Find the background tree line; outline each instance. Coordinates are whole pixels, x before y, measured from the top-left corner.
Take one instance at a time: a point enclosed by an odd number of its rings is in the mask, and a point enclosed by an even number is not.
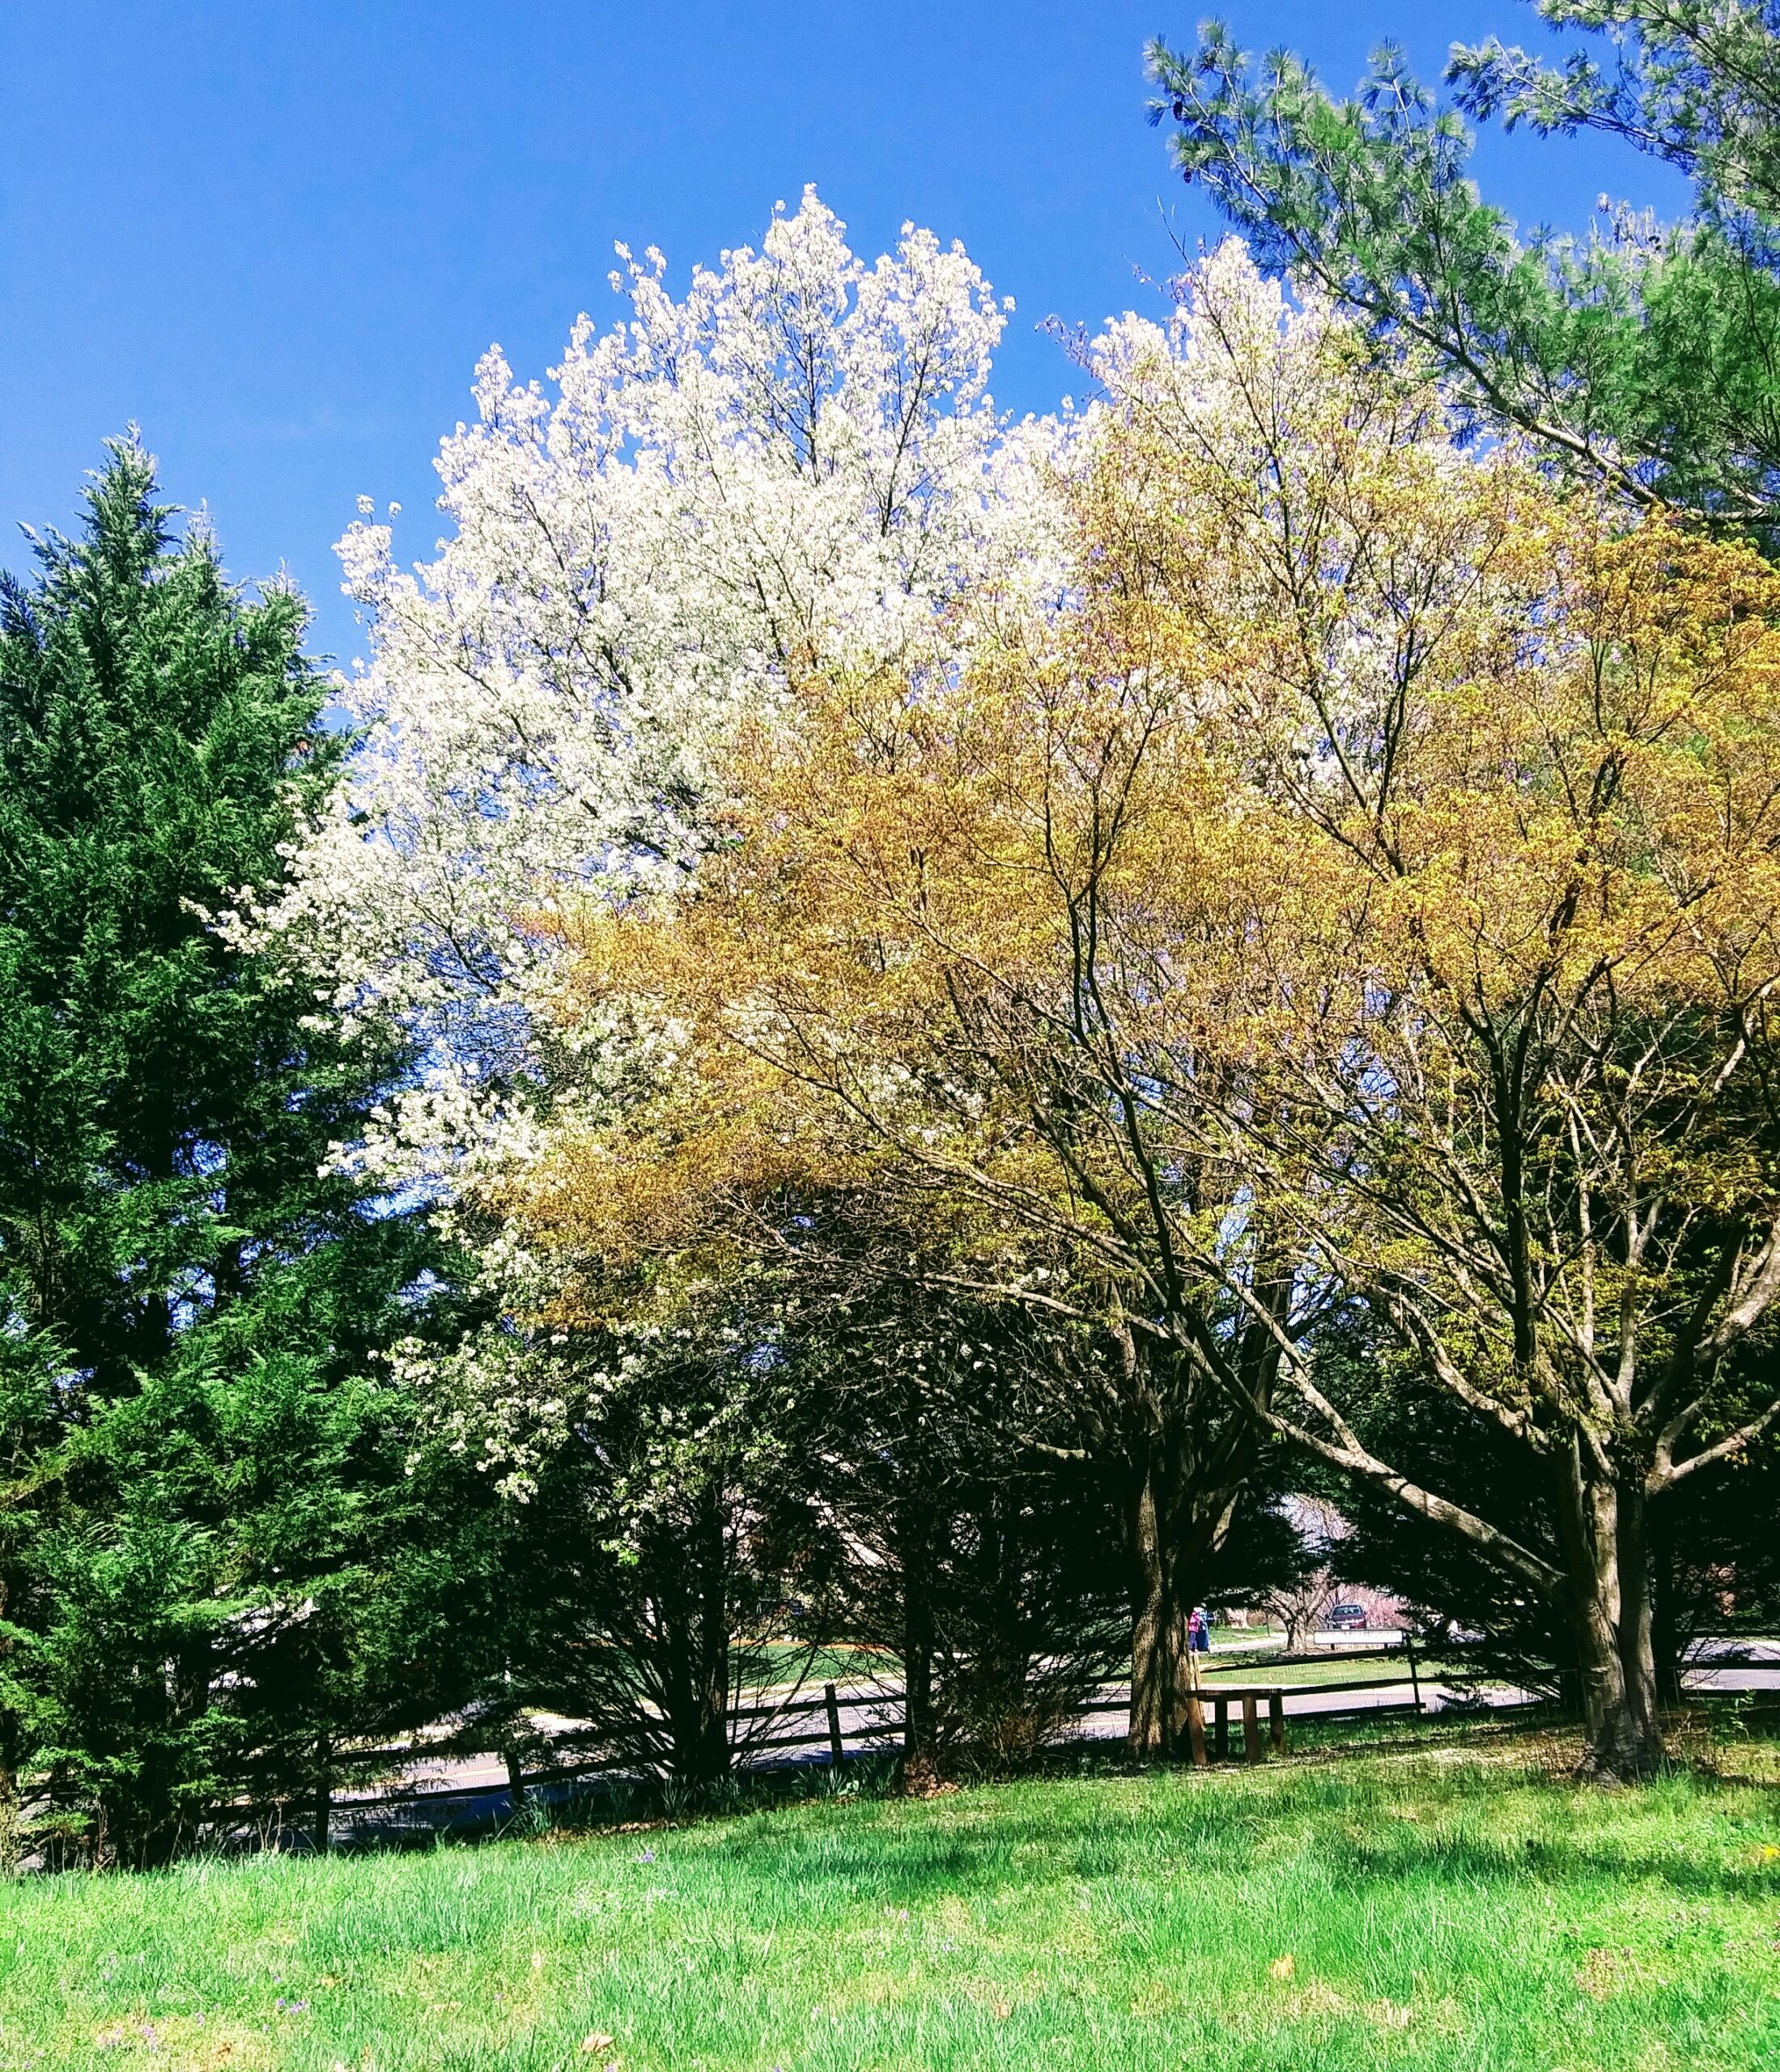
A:
[[[275,1815],[321,1837],[352,1751],[443,1717],[523,1764],[535,1710],[587,1717],[693,1781],[737,1760],[742,1696],[841,1639],[890,1650],[907,1684],[911,1756],[1029,1752],[1098,1675],[1129,1667],[1133,1749],[1170,1754],[1183,1731],[1191,1608],[1255,1601],[1317,1564],[1279,1500],[1315,1489],[1349,1514],[1340,1572],[1391,1589],[1579,1704],[1600,1774],[1645,1768],[1688,1641],[1774,1611],[1777,1222],[1771,1067],[1773,639],[1765,390],[1773,28],[1762,9],[1548,6],[1616,43],[1617,70],[1458,53],[1462,104],[1541,127],[1612,127],[1696,177],[1693,221],[1526,248],[1465,182],[1464,130],[1386,59],[1358,102],[1338,108],[1291,62],[1252,74],[1219,33],[1150,62],[1180,154],[1299,302],[1227,248],[1191,273],[1172,325],[1115,325],[1091,350],[1099,402],[1082,420],[1010,428],[986,400],[1001,312],[964,254],[920,232],[868,267],[814,196],[677,302],[633,263],[629,329],[576,335],[553,404],[491,358],[444,466],[452,539],[417,576],[369,521],[342,544],[375,650],[350,690],[305,659],[301,600],[232,584],[213,539],[160,504],[139,445],[113,446],[75,539],[47,535],[0,601],[0,1348],[7,1467],[0,1531],[0,1760],[8,1819],[53,1854],[142,1862]]]

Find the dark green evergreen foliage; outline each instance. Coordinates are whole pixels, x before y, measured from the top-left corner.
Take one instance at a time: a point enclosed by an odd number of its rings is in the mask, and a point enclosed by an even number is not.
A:
[[[525,1754],[531,1711],[550,1710],[588,1722],[596,1739],[690,1786],[716,1783],[771,1726],[747,1716],[768,1689],[796,1684],[816,1648],[835,1634],[827,1582],[835,1569],[830,1538],[810,1505],[819,1453],[807,1412],[750,1330],[746,1306],[721,1304],[700,1327],[667,1333],[655,1357],[627,1361],[623,1378],[585,1387],[588,1368],[615,1373],[617,1350],[597,1332],[558,1334],[563,1395],[583,1404],[570,1431],[541,1458],[523,1501],[506,1501],[481,1538],[457,1603],[452,1643],[476,1679],[469,1701],[480,1743]]]
[[[38,540],[36,580],[0,590],[0,1371],[6,1486],[0,1505],[5,1599],[0,1709],[9,1783],[49,1784],[53,1828],[80,1849],[152,1862],[219,1821],[225,1802],[287,1799],[336,1736],[426,1713],[440,1695],[413,1663],[397,1608],[427,1586],[406,1464],[406,1406],[369,1377],[377,1344],[425,1318],[401,1299],[433,1255],[415,1220],[380,1214],[352,1179],[317,1171],[402,1061],[306,1026],[311,1001],[206,925],[239,888],[273,884],[296,802],[329,781],[342,745],[319,728],[325,685],[301,652],[305,607],[280,586],[253,601],[231,585],[202,528],[180,537],[134,439],[113,443],[77,537]]]
[[[1030,1752],[1128,1649],[1126,1565],[1115,1505],[1098,1467],[1037,1431],[1068,1428],[1046,1384],[1033,1387],[1033,1334],[1019,1316],[881,1272],[882,1263],[815,1251],[805,1218],[797,1263],[704,1291],[651,1351],[606,1344],[598,1331],[553,1333],[561,1398],[579,1406],[564,1439],[539,1458],[525,1501],[504,1510],[460,1603],[459,1645],[482,1677],[474,1700],[480,1737],[524,1754],[528,1711],[563,1712],[682,1785],[707,1785],[785,1726],[750,1713],[807,1675],[818,1648],[858,1641],[883,1649],[908,1693],[909,1753],[1003,1763]]]
[[[1289,1513],[1289,1499],[1322,1491],[1324,1479],[1282,1443],[1272,1443],[1260,1450],[1255,1469],[1237,1500],[1226,1538],[1209,1568],[1204,1593],[1209,1606],[1262,1611],[1306,1589],[1325,1565],[1325,1552],[1319,1543],[1307,1539]]]
[[[325,694],[299,648],[305,612],[295,594],[276,589],[253,605],[232,592],[206,537],[173,543],[169,507],[155,501],[151,461],[134,444],[119,442],[91,489],[83,537],[38,541],[39,577],[29,589],[8,580],[0,605],[0,1225],[8,1301],[24,1323],[55,1339],[83,1391],[100,1399],[121,1392],[169,1349],[184,1302],[206,1306],[237,1293],[261,1232],[314,1219],[313,1147],[324,1144],[342,1069],[297,1038],[295,1003],[216,941],[192,908],[225,903],[234,886],[276,873],[276,844],[291,825],[283,787],[319,783],[337,751],[313,732]]]
[[[49,1775],[53,1803],[73,1837],[125,1862],[160,1861],[183,1841],[299,1818],[306,1831],[336,1779],[342,1744],[379,1739],[433,1719],[461,1700],[461,1662],[450,1628],[462,1551],[439,1543],[487,1493],[454,1488],[437,1510],[437,1474],[408,1475],[408,1408],[394,1391],[357,1369],[327,1334],[333,1301],[364,1292],[325,1285],[345,1244],[290,1267],[215,1322],[188,1327],[164,1369],[65,1433],[52,1461],[63,1503],[45,1517],[30,1557],[45,1617],[13,1635],[9,1692],[27,1726],[32,1771]]]
[[[1391,1592],[1412,1606],[1430,1631],[1449,1637],[1444,1653],[1468,1662],[1479,1676],[1501,1675],[1553,1697],[1567,1694],[1575,1668],[1569,1634],[1549,1603],[1502,1573],[1459,1536],[1431,1525],[1366,1483],[1309,1467],[1309,1480],[1354,1526],[1332,1552],[1337,1578]],[[1727,1642],[1772,1632],[1780,1607],[1780,1446],[1770,1436],[1744,1459],[1684,1480],[1650,1509],[1650,1575],[1658,1671],[1666,1692],[1673,1694],[1689,1649],[1708,1637]],[[1559,1555],[1548,1494],[1524,1451],[1506,1442],[1497,1429],[1441,1391],[1418,1385],[1396,1352],[1353,1314],[1321,1336],[1319,1365],[1346,1370],[1336,1382],[1366,1441],[1425,1486],[1439,1489],[1555,1561]]]
[[[822,1420],[814,1501],[835,1529],[836,1578],[845,1633],[883,1649],[901,1665],[909,1756],[1000,1765],[1028,1755],[1064,1726],[1091,1686],[1129,1661],[1129,1580],[1117,1497],[1103,1459],[1091,1454],[1069,1407],[1071,1361],[1094,1357],[1090,1348],[1029,1315],[895,1270],[911,1258],[907,1238],[883,1245],[849,1293],[789,1348],[793,1371]]]
[[[1128,1666],[1130,1633],[1128,1572],[1116,1504],[1098,1464],[1037,1451],[991,1428],[988,1414],[962,1444],[945,1444],[945,1425],[904,1429],[836,1473],[827,1498],[844,1524],[846,1630],[899,1658],[904,1688],[911,1690],[907,1739],[910,1753],[998,1767],[1021,1761],[1065,1728],[1094,1685]]]
[[[996,1465],[991,1450],[988,1461],[965,1457],[950,1475],[933,1548],[936,1742],[973,1763],[1014,1764],[1072,1727],[1078,1707],[1104,1679],[1128,1669],[1130,1618],[1128,1566],[1116,1505],[1102,1475],[1090,1463],[1029,1454]]]
[[[1356,98],[1336,102],[1297,57],[1279,51],[1253,66],[1219,23],[1209,23],[1190,54],[1152,45],[1153,118],[1173,125],[1175,160],[1249,240],[1261,262],[1325,290],[1378,329],[1422,350],[1482,422],[1526,434],[1554,461],[1645,503],[1663,502],[1772,541],[1780,496],[1780,8],[1714,0],[1538,0],[1548,22],[1607,37],[1615,62],[1575,52],[1557,70],[1498,43],[1454,50],[1448,72],[1459,108],[1443,108],[1408,74],[1400,51],[1384,46]],[[1524,239],[1474,185],[1461,110],[1548,134],[1595,127],[1679,167],[1695,184],[1693,219],[1666,230],[1622,210],[1586,240],[1536,231]]]

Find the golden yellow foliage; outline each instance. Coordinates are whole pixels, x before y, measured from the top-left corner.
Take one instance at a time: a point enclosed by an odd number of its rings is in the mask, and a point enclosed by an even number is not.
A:
[[[1433,393],[1323,312],[1285,317],[1222,256],[1203,275],[1187,347],[1137,339],[1069,484],[1074,576],[1065,596],[974,598],[954,668],[856,678],[812,670],[729,742],[716,839],[684,897],[576,915],[567,1020],[627,1030],[641,1064],[618,1120],[562,1138],[519,1208],[545,1241],[620,1267],[758,1242],[792,1199],[924,1200],[963,1246],[1000,1246],[1021,1297],[1114,1321],[1246,1408],[1471,1539],[1523,1582],[1561,1599],[1601,1692],[1646,1675],[1649,1652],[1616,1548],[1640,1546],[1638,1505],[1780,1419],[1772,1394],[1720,1385],[1780,1297],[1780,1142],[1769,1000],[1780,974],[1780,580],[1752,552],[1557,494],[1514,453],[1463,454]],[[1319,1314],[1357,1300],[1435,1382],[1550,1468],[1572,1571],[1372,1455],[1318,1386],[1302,1348]]]

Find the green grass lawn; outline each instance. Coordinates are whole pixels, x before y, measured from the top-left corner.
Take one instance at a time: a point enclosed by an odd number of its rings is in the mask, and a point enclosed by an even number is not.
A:
[[[844,1644],[811,1651],[795,1642],[767,1642],[760,1651],[759,1684],[764,1689],[781,1689],[792,1679],[801,1677],[804,1696],[820,1700],[823,1682],[834,1681],[846,1687],[859,1687],[878,1681],[899,1685],[902,1674],[899,1659],[888,1650]]]
[[[1684,1776],[1614,1794],[1574,1789],[1540,1767],[1549,1744],[1525,1741],[1218,1773],[1023,1782],[915,1801],[817,1802],[678,1828],[321,1862],[273,1856],[151,1876],[28,1878],[0,1894],[0,2065],[147,2069],[622,2067],[623,2072],[979,2067],[1213,2072],[1237,2066],[1306,2072],[1408,2066],[1494,2072],[1780,2066],[1780,1764],[1770,1743],[1736,1755],[1740,1779]]]

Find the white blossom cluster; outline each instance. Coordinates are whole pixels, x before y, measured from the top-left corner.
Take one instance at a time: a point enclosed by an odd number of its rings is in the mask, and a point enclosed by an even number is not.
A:
[[[1501,510],[1529,471],[1525,449],[1506,436],[1480,448],[1461,439],[1461,417],[1413,354],[1380,347],[1354,320],[1314,291],[1292,299],[1280,282],[1261,274],[1243,241],[1232,237],[1205,256],[1175,284],[1178,305],[1166,325],[1130,314],[1107,325],[1085,355],[1100,396],[1083,445],[1114,416],[1145,431],[1188,467],[1162,471],[1157,497],[1178,497],[1183,479],[1196,483],[1195,510],[1151,514],[1191,524],[1199,536],[1193,582],[1200,602],[1260,628],[1268,625],[1282,588],[1298,599],[1291,652],[1272,664],[1294,679],[1296,724],[1268,712],[1268,754],[1289,764],[1294,784],[1338,791],[1341,770],[1372,767],[1415,648],[1405,630],[1413,617],[1452,627],[1488,598],[1506,624],[1521,618],[1532,664],[1536,599],[1502,595],[1497,550]],[[1207,710],[1243,697],[1257,722],[1253,690],[1238,690],[1238,672],[1210,669],[1198,693]],[[1122,485],[1128,508],[1141,507],[1150,486],[1128,479]],[[1390,497],[1388,554],[1381,550],[1382,512],[1372,497]],[[1266,758],[1258,724],[1253,741],[1258,775]]]
[[[476,370],[477,420],[444,440],[438,463],[449,532],[429,563],[399,567],[390,525],[365,515],[341,542],[346,584],[368,622],[372,657],[340,690],[361,741],[328,810],[295,850],[283,900],[233,924],[309,974],[324,1011],[346,1019],[394,1017],[423,1041],[428,1081],[395,1106],[370,1155],[391,1180],[449,1165],[499,1115],[483,1085],[525,1074],[536,1004],[556,958],[548,917],[591,894],[677,884],[695,865],[703,807],[721,783],[712,748],[739,707],[767,707],[803,667],[911,671],[945,664],[954,603],[1034,534],[1048,434],[999,418],[988,384],[1005,314],[962,249],[907,225],[894,253],[867,265],[848,248],[842,225],[809,190],[794,214],[777,210],[759,249],[729,252],[675,300],[654,250],[611,275],[629,315],[603,335],[584,316],[549,388],[518,382],[497,347]]]

